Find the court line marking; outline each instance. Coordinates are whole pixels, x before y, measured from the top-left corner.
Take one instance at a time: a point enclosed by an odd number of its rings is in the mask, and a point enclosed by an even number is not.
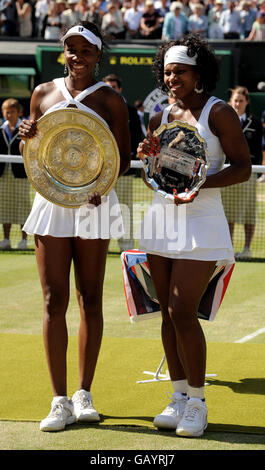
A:
[[[249,335],[246,336],[234,342],[237,343],[242,343],[246,342],[259,335],[265,332],[265,328],[262,328],[258,330]]]

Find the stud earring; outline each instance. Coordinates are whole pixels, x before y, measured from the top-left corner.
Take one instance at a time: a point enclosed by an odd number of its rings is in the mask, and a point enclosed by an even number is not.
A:
[[[197,94],[201,94],[204,90],[202,85],[200,89],[197,88],[197,81],[195,84],[194,90]]]

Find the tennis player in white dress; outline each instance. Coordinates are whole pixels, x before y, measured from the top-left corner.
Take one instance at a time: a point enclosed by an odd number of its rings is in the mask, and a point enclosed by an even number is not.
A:
[[[92,402],[91,388],[101,344],[103,329],[102,297],[106,260],[110,238],[118,237],[123,235],[120,208],[115,191],[111,190],[105,198],[95,193],[88,198],[88,204],[78,208],[66,208],[58,206],[48,201],[39,194],[36,194],[32,210],[24,226],[26,233],[34,234],[36,256],[44,301],[44,320],[43,327],[45,348],[52,386],[53,397],[50,414],[40,422],[41,431],[59,431],[76,421],[94,422],[99,421],[100,417]],[[127,108],[123,98],[105,83],[97,82],[94,76],[95,69],[101,58],[104,43],[100,32],[94,24],[89,22],[83,22],[69,29],[63,38],[65,62],[68,69],[68,76],[40,85],[34,90],[31,101],[30,120],[22,121],[20,128],[20,137],[25,140],[36,136],[39,117],[58,109],[73,107],[97,116],[110,129],[118,145],[120,156],[120,176],[128,170],[130,159],[130,140]],[[76,292],[81,318],[79,332],[79,384],[71,400],[67,394],[67,350],[68,334],[66,320],[66,313],[69,301],[69,288],[70,270],[73,262],[75,272]]]
[[[144,218],[140,232],[139,248],[146,252],[152,278],[161,309],[162,317],[162,340],[173,389],[172,401],[154,420],[154,425],[158,428],[170,428],[176,430],[176,435],[194,437],[202,435],[207,426],[207,409],[205,398],[204,384],[206,367],[206,341],[197,315],[199,303],[217,264],[230,264],[234,262],[234,255],[228,227],[221,202],[220,187],[235,184],[248,179],[251,172],[250,157],[238,118],[229,105],[210,94],[215,88],[218,77],[218,65],[214,54],[207,42],[196,36],[190,35],[178,41],[172,41],[161,46],[154,60],[153,67],[159,87],[170,95],[176,101],[163,111],[152,117],[146,139],[138,146],[138,155],[142,159],[159,153],[159,138],[151,135],[163,123],[171,123],[175,120],[194,126],[207,144],[209,167],[205,183],[198,192],[186,198],[176,193],[173,201],[165,198],[156,192],[152,203]],[[229,155],[230,167],[223,169],[224,155]]]

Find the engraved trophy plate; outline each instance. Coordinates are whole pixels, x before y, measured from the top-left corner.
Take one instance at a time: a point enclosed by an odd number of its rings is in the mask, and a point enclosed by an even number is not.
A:
[[[58,109],[41,117],[37,122],[38,133],[34,138],[26,141],[23,154],[25,169],[30,182],[41,195],[51,202],[63,207],[76,208],[87,203],[90,195],[97,191],[101,196],[107,195],[115,184],[118,177],[120,166],[120,158],[118,146],[113,135],[103,122],[92,114],[74,108]]]
[[[144,164],[145,176],[147,181],[155,190],[165,197],[170,199],[174,199],[173,192],[175,188],[180,197],[190,197],[194,192],[198,190],[205,180],[207,171],[209,167],[207,160],[207,150],[205,141],[199,134],[195,127],[183,122],[175,120],[171,123],[161,125],[154,133],[155,136],[159,136],[160,142],[160,153],[155,156],[150,156],[145,159]]]

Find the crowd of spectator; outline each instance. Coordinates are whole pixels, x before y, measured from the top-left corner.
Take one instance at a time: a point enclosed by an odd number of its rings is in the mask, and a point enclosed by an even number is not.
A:
[[[265,0],[180,0],[176,1],[164,0],[26,0],[0,0],[0,30],[2,36],[32,37],[48,39],[57,41],[64,30],[81,19],[93,21],[101,28],[107,39],[160,39],[165,40],[176,39],[188,32],[195,32],[207,39],[224,39],[265,40]]]

